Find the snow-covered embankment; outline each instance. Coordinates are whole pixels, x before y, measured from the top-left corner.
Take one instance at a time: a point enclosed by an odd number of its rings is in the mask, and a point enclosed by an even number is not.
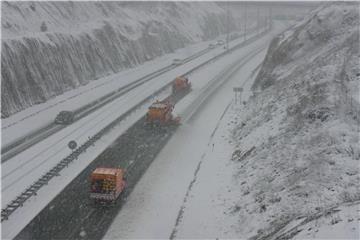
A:
[[[50,98],[58,95],[94,80],[140,64],[156,57],[183,47],[188,44],[203,40],[208,40],[226,32],[228,20],[230,31],[238,29],[238,24],[233,17],[227,18],[224,10],[214,3],[168,2],[69,2],[3,2],[2,7],[2,49],[1,58],[2,66],[1,111],[2,117],[6,117],[33,105],[44,102]]]
[[[268,51],[266,58],[253,86],[254,94],[243,108],[239,109],[234,125],[233,140],[236,144],[233,157],[235,189],[243,193],[234,207],[239,219],[239,231],[243,237],[254,237],[254,239],[265,239],[280,237],[291,238],[301,233],[302,238],[326,237],[321,228],[336,229],[339,225],[342,231],[330,230],[336,233],[332,238],[359,238],[359,210],[349,214],[341,214],[336,210],[338,206],[346,204],[359,204],[360,196],[359,184],[360,180],[359,168],[360,158],[359,135],[360,116],[359,93],[360,73],[359,60],[359,3],[331,3],[314,10],[311,16],[274,39]],[[345,234],[343,224],[353,224]],[[300,228],[312,222],[311,227]],[[321,221],[313,221],[321,217],[325,218]]]

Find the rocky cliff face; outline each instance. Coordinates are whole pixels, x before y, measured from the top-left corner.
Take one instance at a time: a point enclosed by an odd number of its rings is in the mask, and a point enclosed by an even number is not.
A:
[[[2,48],[1,59],[2,63],[1,72],[2,80],[1,97],[2,117],[6,117],[32,105],[43,102],[52,97],[106,75],[132,67],[196,41],[211,39],[226,31],[227,18],[224,10],[214,3],[165,2],[39,2],[2,2]],[[230,17],[230,31],[237,28],[234,18]]]

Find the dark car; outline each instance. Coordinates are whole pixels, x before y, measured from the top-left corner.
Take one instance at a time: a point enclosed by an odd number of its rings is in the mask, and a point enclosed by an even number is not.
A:
[[[218,40],[217,42],[217,46],[218,44],[220,46],[225,44],[226,43],[222,40]]]
[[[181,65],[185,62],[181,59],[174,59],[172,65],[179,66],[177,65]]]
[[[74,113],[70,111],[62,111],[56,116],[55,120],[55,124],[71,124],[74,120]]]

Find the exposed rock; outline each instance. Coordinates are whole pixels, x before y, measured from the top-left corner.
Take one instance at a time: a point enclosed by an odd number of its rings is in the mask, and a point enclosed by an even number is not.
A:
[[[50,98],[104,76],[130,68],[196,41],[211,39],[225,32],[227,23],[226,12],[214,3],[172,2],[4,2],[2,6],[2,51],[1,56],[2,68],[1,111],[2,117],[6,117],[32,105],[44,102]],[[237,28],[234,18],[230,16],[230,31]]]

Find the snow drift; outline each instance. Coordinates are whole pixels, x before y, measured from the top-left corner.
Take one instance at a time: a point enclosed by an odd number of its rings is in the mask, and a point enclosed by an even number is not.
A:
[[[192,42],[211,39],[225,32],[228,19],[224,10],[214,3],[188,2],[2,2],[2,52],[1,57],[2,65],[1,69],[2,83],[1,111],[3,118],[32,105],[43,102],[52,97],[106,75],[140,64],[157,56],[171,52]],[[238,27],[234,18],[230,17],[230,30],[234,30]]]
[[[360,159],[359,136],[360,115],[359,96],[360,71],[359,62],[359,3],[328,3],[313,11],[307,19],[284,32],[272,41],[265,60],[253,86],[254,94],[238,114],[232,138],[238,144],[232,158],[236,167],[235,181],[243,193],[234,209],[239,218],[239,227],[244,236],[254,236],[254,239],[267,239],[272,237],[289,223],[295,224],[297,218],[308,222],[320,215],[332,214],[328,210],[346,203],[351,203],[360,200],[360,180],[359,167]],[[296,228],[287,235],[281,235],[281,240],[290,238],[302,231]],[[348,222],[360,220],[349,219],[345,216],[339,221]],[[330,226],[339,223],[331,219],[327,222]],[[360,237],[356,229],[350,235]],[[320,227],[318,223],[310,232]]]

